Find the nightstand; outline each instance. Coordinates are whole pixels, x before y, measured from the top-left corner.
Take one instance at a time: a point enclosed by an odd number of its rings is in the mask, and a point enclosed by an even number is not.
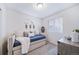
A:
[[[79,55],[79,42],[73,42],[70,40],[64,39],[60,39],[58,42],[58,54],[61,55]]]

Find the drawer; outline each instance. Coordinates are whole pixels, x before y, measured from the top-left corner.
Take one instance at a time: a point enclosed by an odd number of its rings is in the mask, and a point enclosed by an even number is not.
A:
[[[79,47],[72,46],[71,49],[72,55],[79,55]]]
[[[71,46],[67,44],[59,42],[58,43],[58,53],[62,55],[70,55],[71,53]]]
[[[79,43],[73,42],[72,41],[63,39],[62,41],[62,39],[58,41],[58,54],[63,55],[79,55]]]

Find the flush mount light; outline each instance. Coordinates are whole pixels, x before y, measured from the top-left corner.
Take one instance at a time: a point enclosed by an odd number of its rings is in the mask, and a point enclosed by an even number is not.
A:
[[[40,10],[45,8],[46,6],[46,4],[42,3],[35,3],[33,6],[35,9]]]

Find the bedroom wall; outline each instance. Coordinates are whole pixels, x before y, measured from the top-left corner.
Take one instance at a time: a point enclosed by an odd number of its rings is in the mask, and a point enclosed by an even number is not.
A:
[[[0,10],[0,27],[1,29],[1,22],[2,12]],[[1,44],[1,33],[2,33],[1,30],[0,28],[0,41]],[[0,48],[0,54],[1,54],[2,49]],[[1,48],[1,45],[0,43],[0,45]]]
[[[15,10],[10,9],[6,9],[3,15],[3,19],[2,20],[4,19],[3,23],[4,24],[0,26],[1,29],[3,25],[3,27],[4,30],[0,32],[4,32],[0,34],[3,35],[3,38],[7,37],[9,34],[16,32],[20,35],[22,35],[23,31],[25,31],[25,26],[24,25],[28,22],[32,21],[34,23],[35,27],[35,31],[38,32],[40,31],[41,24],[41,20],[37,18],[31,16],[20,12]],[[5,47],[6,43],[6,40],[8,39],[2,39],[1,43],[2,41],[0,49],[1,47],[2,50],[0,52],[4,54],[5,54],[6,50],[6,45]],[[3,51],[5,52],[2,52]]]
[[[18,31],[23,32],[25,29],[25,25],[24,27],[25,23],[27,23],[31,21],[35,24],[36,31],[40,31],[39,30],[40,27],[39,27],[41,23],[39,22],[42,21],[37,18],[27,15],[17,11],[9,10],[7,8],[6,15],[6,21],[7,19],[6,24],[6,33],[8,33],[12,32],[10,33]]]
[[[43,24],[44,24],[45,27],[46,27],[47,30],[48,39],[50,42],[53,43],[57,45],[57,40],[61,39],[59,37],[60,34],[57,34],[57,33],[54,34],[52,33],[49,33],[47,28],[48,28],[48,22],[49,20],[54,20],[55,18],[62,18],[63,19],[63,36],[68,36],[71,35],[73,29],[79,28],[79,5],[76,6],[74,6],[66,10],[63,10],[64,11],[59,12],[48,17],[46,17],[43,19],[43,22],[44,22]],[[56,34],[56,35],[55,35]],[[53,37],[54,36],[54,37]]]
[[[2,48],[3,40],[5,35],[4,31],[5,33],[5,19],[4,15],[5,13],[5,9],[3,5],[4,4],[0,4],[0,10],[1,8],[0,13],[0,56],[2,53]]]

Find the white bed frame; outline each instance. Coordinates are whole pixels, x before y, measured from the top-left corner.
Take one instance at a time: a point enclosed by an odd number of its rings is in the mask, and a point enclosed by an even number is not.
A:
[[[13,48],[12,45],[12,39],[8,39],[8,48],[7,46],[8,50],[8,55],[13,55],[11,54],[16,55],[21,55],[21,45]],[[46,44],[47,44],[47,40],[45,39],[41,39],[43,40],[38,40],[33,42],[32,41],[30,45],[29,52],[27,54],[32,51]]]
[[[30,53],[31,51],[36,49],[46,44],[47,44],[47,40],[45,39],[41,39],[43,40],[34,41],[36,42],[31,42],[29,50]]]

